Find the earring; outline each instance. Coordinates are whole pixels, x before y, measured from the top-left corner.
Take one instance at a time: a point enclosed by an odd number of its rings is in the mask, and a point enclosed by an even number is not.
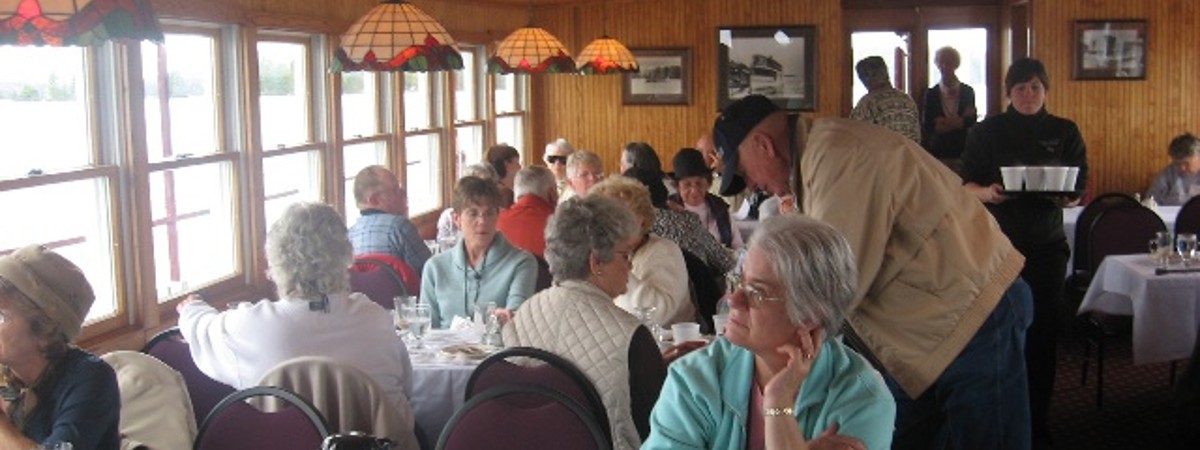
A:
[[[595,276],[603,276],[603,271],[598,271],[600,270],[593,272]]]

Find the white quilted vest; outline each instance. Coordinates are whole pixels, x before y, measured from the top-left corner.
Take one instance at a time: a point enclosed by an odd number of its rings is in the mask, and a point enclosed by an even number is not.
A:
[[[563,357],[580,369],[595,386],[606,408],[613,436],[614,448],[619,450],[640,448],[641,440],[631,418],[628,360],[629,347],[633,334],[640,325],[637,319],[614,304],[609,296],[592,284],[580,281],[567,281],[538,293],[522,304],[515,317],[503,330],[504,343],[509,346],[523,346],[539,348]]]

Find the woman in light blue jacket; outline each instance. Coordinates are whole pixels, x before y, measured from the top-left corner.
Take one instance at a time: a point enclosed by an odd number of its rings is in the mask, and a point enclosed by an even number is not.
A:
[[[651,432],[642,449],[805,449],[822,441],[831,448],[889,449],[895,420],[895,403],[881,376],[860,356],[832,336],[839,332],[855,293],[857,276],[849,244],[828,224],[797,215],[775,216],[763,222],[751,240],[740,276],[729,276],[731,310],[725,328],[726,337],[671,364],[666,381],[651,416]]]
[[[496,183],[471,176],[460,178],[455,188],[452,214],[461,231],[462,239],[452,248],[431,258],[425,265],[422,276],[421,302],[431,305],[432,328],[448,328],[454,316],[470,317],[476,304],[494,303],[498,308],[498,313],[505,321],[520,304],[534,293],[537,273],[536,261],[531,254],[511,245],[497,229],[497,224],[501,197]]]

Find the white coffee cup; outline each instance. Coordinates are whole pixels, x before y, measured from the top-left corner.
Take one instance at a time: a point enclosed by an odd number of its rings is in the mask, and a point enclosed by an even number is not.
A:
[[[671,325],[671,328],[674,341],[677,344],[684,342],[702,340],[700,330],[699,324],[694,322],[682,322]]]
[[[1067,175],[1063,185],[1063,191],[1076,191],[1076,184],[1078,176],[1080,169],[1079,167],[1068,167]]]
[[[1047,190],[1045,180],[1045,168],[1038,166],[1028,166],[1025,171],[1025,186],[1027,191],[1043,191]]]
[[[1064,166],[1052,166],[1048,167],[1044,167],[1044,190],[1051,191],[1055,191],[1072,190],[1070,189],[1063,189],[1067,177],[1069,172],[1069,168]]]
[[[1023,184],[1025,180],[1026,167],[1022,166],[1015,166],[1011,167],[1001,167],[1000,169],[1003,180],[1004,188],[1007,191],[1018,191],[1023,190]]]

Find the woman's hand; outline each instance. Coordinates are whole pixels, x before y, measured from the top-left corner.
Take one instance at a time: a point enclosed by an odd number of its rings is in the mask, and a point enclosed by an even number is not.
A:
[[[512,318],[513,314],[511,310],[506,308],[499,308],[495,310],[494,315],[497,319],[500,325],[507,324]]]
[[[194,303],[204,303],[204,299],[200,295],[196,294],[192,294],[177,303],[176,307],[177,313],[182,313],[183,309],[190,305]]]
[[[770,407],[789,407],[794,404],[799,392],[811,369],[813,363],[819,354],[821,345],[824,340],[824,329],[817,327],[807,330],[801,329],[796,332],[797,338],[792,341],[777,348],[776,352],[782,357],[787,359],[787,365],[770,379],[763,389],[764,405]]]
[[[963,186],[970,193],[979,199],[981,202],[986,203],[1000,204],[1008,200],[1008,197],[1002,194],[1003,189],[1000,184],[992,184],[988,186],[984,186],[974,183],[968,183]]]

